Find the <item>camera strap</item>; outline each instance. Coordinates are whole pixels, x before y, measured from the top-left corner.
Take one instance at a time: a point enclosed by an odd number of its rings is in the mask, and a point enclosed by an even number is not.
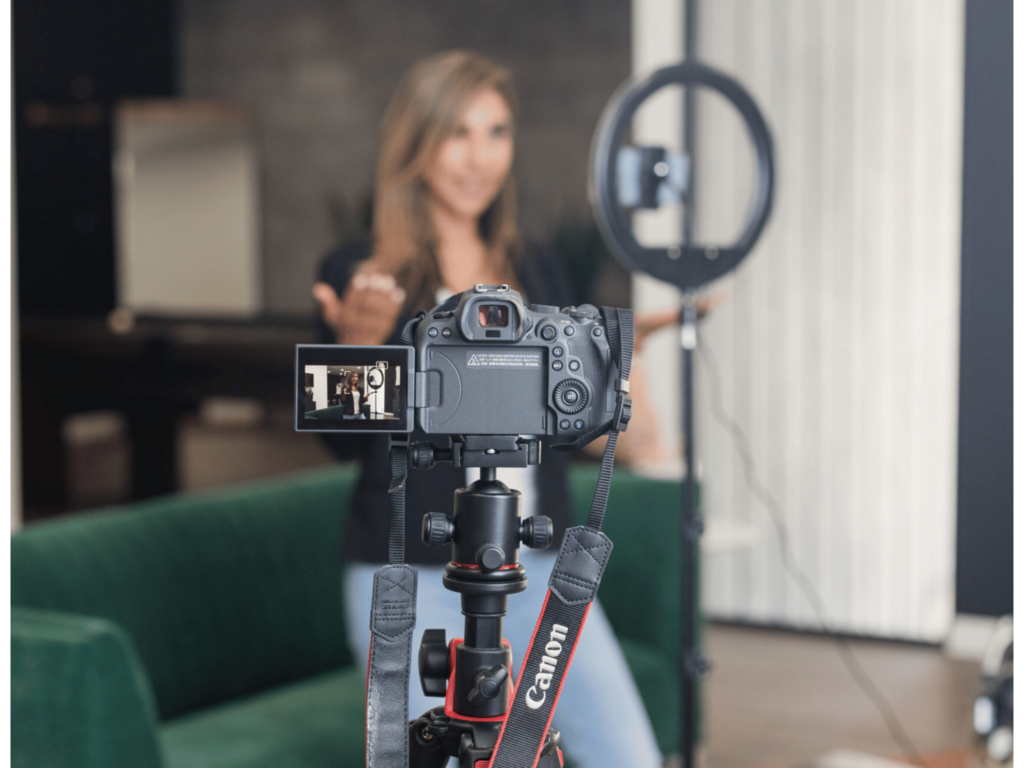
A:
[[[408,470],[408,435],[391,435],[389,439],[389,456],[391,464],[389,539],[389,564],[375,571],[370,623],[371,641],[367,675],[366,708],[366,768],[409,768],[408,694],[411,669],[412,643],[416,614],[417,570],[405,563],[405,486]],[[413,345],[416,326],[426,314],[422,311],[416,313],[402,331],[402,344]]]
[[[375,571],[370,623],[371,640],[367,679],[366,708],[366,756],[368,768],[407,768],[409,761],[408,719],[408,689],[410,676],[412,643],[416,614],[417,571],[405,563],[405,485],[408,469],[408,438],[404,436],[391,438],[390,453],[392,477],[389,489],[390,511],[389,564]]]
[[[613,546],[611,540],[601,530],[609,493],[618,433],[626,428],[630,417],[629,376],[633,347],[633,319],[631,310],[602,308],[612,354],[618,364],[620,377],[616,383],[616,406],[612,422],[572,443],[553,446],[553,450],[570,450],[580,447],[607,430],[608,434],[596,491],[585,525],[568,529],[548,583],[548,592],[514,689],[513,702],[506,716],[488,768],[534,768],[538,762],[570,664]]]

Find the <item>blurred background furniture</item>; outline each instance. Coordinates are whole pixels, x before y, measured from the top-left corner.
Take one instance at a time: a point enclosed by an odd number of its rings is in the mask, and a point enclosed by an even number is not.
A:
[[[313,342],[311,323],[304,319],[244,320],[131,319],[129,327],[115,331],[105,318],[82,318],[72,324],[58,318],[23,318],[21,328],[22,405],[31,416],[23,433],[24,494],[27,514],[35,509],[61,505],[67,501],[65,453],[61,430],[62,421],[71,414],[113,408],[125,414],[131,443],[131,498],[138,499],[178,491],[178,417],[196,410],[204,398],[217,395],[252,399],[264,405],[293,404],[294,344]]]
[[[309,767],[363,764],[365,683],[347,644],[341,601],[340,530],[356,472],[344,465],[214,492],[174,495],[30,525],[12,539],[12,766],[72,765],[85,768]],[[658,534],[672,526],[680,484],[641,478],[620,470],[613,483],[606,529],[615,544],[600,596],[627,656],[663,750],[671,753],[679,703],[673,650],[677,640],[678,579],[658,576],[679,571],[678,541]],[[574,468],[571,487],[578,521],[585,519],[597,480],[596,467]],[[634,585],[641,581],[658,591],[638,602]]]

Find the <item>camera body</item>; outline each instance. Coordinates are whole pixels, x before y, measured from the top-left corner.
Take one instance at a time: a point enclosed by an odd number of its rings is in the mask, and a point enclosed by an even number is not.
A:
[[[597,309],[588,305],[567,308],[539,305],[526,306],[517,292],[505,286],[479,286],[462,294],[456,309],[433,312],[421,320],[416,332],[417,424],[426,434],[555,435],[578,435],[610,419],[614,410],[614,383],[618,376],[617,366],[612,360],[603,320]]]
[[[609,344],[604,319],[593,305],[562,308],[524,304],[520,295],[507,286],[478,285],[423,316],[416,327],[412,347],[308,345],[297,346],[297,397],[296,428],[305,431],[410,432],[414,425],[428,435],[557,435],[572,439],[612,420],[615,409],[615,384],[620,374]],[[317,391],[316,376],[325,370],[339,377],[349,371],[383,371],[383,388],[395,394],[368,419],[359,419],[315,401],[310,411],[305,393],[308,385]]]

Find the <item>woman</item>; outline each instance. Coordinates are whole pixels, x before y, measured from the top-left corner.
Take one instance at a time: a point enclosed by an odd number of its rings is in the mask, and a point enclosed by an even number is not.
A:
[[[555,254],[518,236],[515,220],[515,185],[512,171],[515,98],[508,73],[474,52],[456,51],[436,55],[415,65],[401,83],[384,116],[376,188],[372,242],[352,243],[326,256],[314,294],[322,308],[321,341],[348,344],[397,344],[404,321],[417,309],[429,310],[445,297],[480,284],[510,284],[529,302],[563,307],[572,303],[572,293],[564,269]],[[561,731],[563,748],[584,768],[661,766],[661,759],[644,707],[602,610],[593,605],[556,712],[554,726]],[[330,434],[326,439],[339,457],[363,459],[363,469],[346,526],[343,553],[350,565],[345,576],[345,600],[354,651],[366,659],[369,646],[369,609],[373,571],[387,560],[387,490],[390,479],[386,437]],[[425,628],[446,628],[448,638],[461,636],[464,626],[458,596],[443,589],[441,578],[450,549],[426,547],[420,540],[420,523],[426,511],[451,509],[454,491],[476,476],[443,464],[429,471],[411,471],[407,481],[406,559],[420,571],[416,649]],[[525,517],[535,512],[552,518],[558,543],[568,524],[567,456],[543,450],[543,464],[524,470],[498,470],[498,479],[523,492]],[[503,633],[511,642],[517,672],[544,599],[556,547],[546,551],[519,550],[530,584],[524,594],[511,596]],[[418,680],[411,680],[410,717],[415,717],[442,702],[423,697]]]
[[[359,372],[353,371],[347,377],[342,393],[341,403],[343,407],[343,418],[350,419],[357,419],[363,417],[361,407],[365,400],[364,392],[359,386]]]

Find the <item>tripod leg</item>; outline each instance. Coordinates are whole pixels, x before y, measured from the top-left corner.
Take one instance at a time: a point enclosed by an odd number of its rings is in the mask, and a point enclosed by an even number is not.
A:
[[[436,710],[432,710],[409,724],[410,768],[443,768],[448,764],[449,756],[442,739],[432,731],[433,718],[431,716]]]
[[[536,768],[561,768],[563,762],[559,747],[560,739],[560,732],[553,730],[549,730]]]
[[[535,768],[562,768],[564,764],[562,758],[559,747],[560,739],[560,732],[553,730],[549,730]],[[468,741],[459,752],[460,762],[460,768],[481,768],[478,764],[481,759],[480,753],[472,754],[470,748],[473,739],[467,734],[462,737]],[[493,732],[488,740],[487,760],[489,761],[493,747]]]

